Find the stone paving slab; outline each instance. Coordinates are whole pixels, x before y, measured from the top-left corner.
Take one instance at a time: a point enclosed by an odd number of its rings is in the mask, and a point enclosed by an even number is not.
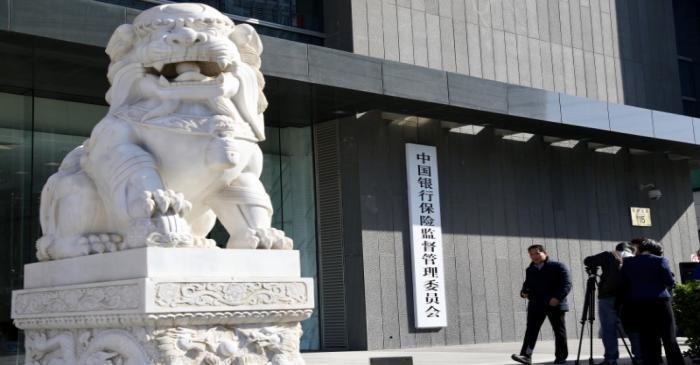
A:
[[[307,365],[369,365],[369,359],[379,357],[391,357],[412,356],[414,365],[494,365],[517,364],[510,359],[510,355],[519,351],[521,343],[494,343],[490,344],[481,344],[409,349],[372,351],[332,352],[303,353]],[[539,341],[533,355],[533,364],[550,364],[554,359],[554,341]],[[603,348],[601,340],[594,340],[594,358],[596,363],[602,362]],[[568,364],[574,364],[578,347],[578,340],[569,340],[569,347],[570,354]],[[624,365],[632,364],[624,347],[620,343],[620,353],[622,358],[617,364]],[[587,340],[583,347],[581,357],[581,364],[588,364],[589,354]]]
[[[492,343],[490,344],[480,344],[394,350],[338,352],[326,352],[304,353],[303,356],[307,365],[369,365],[369,359],[377,357],[394,357],[409,356],[413,357],[413,365],[496,365],[517,364],[509,358],[512,353],[519,351],[521,343]],[[533,357],[533,364],[549,364],[554,360],[554,341],[539,341]],[[24,365],[23,356],[19,359],[14,356],[0,356],[0,365]],[[578,347],[578,340],[569,340],[569,347],[570,354],[568,364],[574,364]],[[594,340],[594,358],[596,363],[602,361],[603,347],[599,340]],[[619,351],[623,358],[617,363],[621,365],[627,365],[631,363],[622,344]],[[588,365],[588,343],[585,342],[581,357],[581,365]],[[683,345],[681,350],[688,350]],[[692,364],[687,359],[686,364]],[[679,338],[680,343],[685,342]]]

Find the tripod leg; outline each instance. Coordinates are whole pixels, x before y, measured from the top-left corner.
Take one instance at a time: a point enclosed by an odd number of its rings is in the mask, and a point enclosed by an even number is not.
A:
[[[586,289],[586,293],[584,296],[584,304],[580,323],[582,324],[579,341],[577,356],[575,364],[579,365],[584,333],[586,328],[586,322],[588,322],[590,327],[590,352],[589,363],[593,365],[593,322],[595,318],[595,309],[594,305],[595,297],[595,289],[596,281],[595,276],[588,278]]]
[[[590,330],[589,334],[590,354],[589,360],[589,364],[593,365],[594,364],[593,353],[593,337],[594,339],[593,330],[593,321],[590,321],[590,325],[589,330]]]
[[[586,327],[586,323],[585,321],[581,321],[581,332],[580,332],[578,348],[577,355],[575,363],[577,365],[579,365],[579,361],[582,347],[583,337]]]
[[[590,351],[589,364],[594,365],[593,352],[593,341],[594,337],[593,332],[594,325],[593,324],[595,320],[595,278],[593,278],[592,290],[589,292],[590,297],[589,299],[591,303],[589,312],[590,332],[589,337],[590,347]]]
[[[625,348],[633,364],[633,365],[637,365],[638,364],[638,360],[636,358],[632,353],[630,347],[629,347],[627,342],[625,339],[625,334],[620,323],[618,323],[617,327],[618,335],[624,345]]]

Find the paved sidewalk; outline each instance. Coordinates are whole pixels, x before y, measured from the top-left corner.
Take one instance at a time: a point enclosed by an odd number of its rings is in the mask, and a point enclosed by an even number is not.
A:
[[[421,348],[398,350],[339,352],[327,352],[305,353],[303,355],[307,365],[369,365],[369,358],[378,357],[413,356],[413,365],[496,365],[517,364],[509,358],[511,354],[519,351],[521,343],[494,343],[490,344],[464,345],[443,347]],[[539,341],[533,357],[533,363],[546,364],[553,362],[554,341]],[[13,356],[4,357],[0,355],[0,365],[20,365],[25,363],[22,358],[18,359]],[[568,364],[574,364],[578,344],[578,340],[569,340],[569,347],[570,354]],[[594,343],[594,353],[596,362],[602,361],[603,347],[598,339]],[[588,345],[586,342],[581,357],[581,365],[588,365]],[[620,353],[625,358],[617,363],[621,365],[628,365],[632,363],[627,357],[625,349],[621,346]],[[692,364],[688,359],[686,364]],[[683,339],[678,341],[683,343]]]
[[[510,359],[510,354],[519,352],[521,343],[494,343],[490,344],[481,344],[395,350],[344,352],[328,352],[308,353],[302,354],[308,365],[369,365],[369,359],[375,357],[386,357],[413,356],[413,365],[495,365],[518,364]],[[551,363],[554,359],[554,341],[538,341],[533,358],[533,363],[542,364]],[[576,358],[578,346],[578,340],[569,340],[569,347],[570,354],[568,364],[574,364]],[[603,347],[600,340],[594,340],[594,358],[597,363],[602,361]],[[581,365],[588,365],[589,353],[587,339],[581,354]],[[621,343],[620,353],[624,358],[617,363],[621,365],[631,364],[624,347]],[[688,364],[692,363],[687,359]]]

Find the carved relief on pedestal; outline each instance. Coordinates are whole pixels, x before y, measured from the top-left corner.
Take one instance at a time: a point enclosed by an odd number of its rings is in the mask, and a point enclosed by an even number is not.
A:
[[[28,365],[241,365],[303,365],[304,362],[299,353],[298,343],[302,333],[299,322],[268,326],[251,325],[229,326],[191,326],[162,329],[154,327],[136,327],[121,329],[89,330],[34,330],[26,331],[26,360]]]
[[[306,284],[302,282],[278,283],[257,282],[239,283],[212,283],[161,283],[156,286],[156,292],[155,303],[160,306],[167,307],[190,306],[242,306],[282,304],[286,305],[303,304],[307,303],[307,291]]]
[[[242,365],[305,365],[299,353],[298,343],[301,336],[301,326],[297,323],[264,327],[254,326],[248,326],[204,328],[195,327],[171,329],[157,334],[155,338],[164,353],[166,363],[178,359],[188,358],[192,362],[185,362],[181,364]]]
[[[140,290],[137,284],[131,285],[119,285],[96,287],[53,290],[36,292],[20,293],[15,297],[13,307],[14,315],[48,314],[55,313],[88,312],[111,310],[125,310],[138,308]]]
[[[26,331],[25,347],[26,351],[26,365],[145,365],[151,363],[139,339],[130,331],[109,329],[107,330],[56,330]]]

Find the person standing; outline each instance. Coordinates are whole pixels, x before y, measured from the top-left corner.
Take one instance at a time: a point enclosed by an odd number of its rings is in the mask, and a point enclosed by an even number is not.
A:
[[[700,280],[700,264],[697,264],[694,272],[691,277],[691,280]]]
[[[692,275],[691,276],[690,280],[700,280],[700,249],[698,249],[698,250],[695,254],[691,255],[691,262],[693,262],[698,263]]]
[[[510,357],[515,361],[524,364],[531,364],[531,358],[540,330],[545,318],[548,318],[552,326],[555,337],[555,359],[554,364],[565,364],[568,353],[565,320],[565,314],[569,310],[567,298],[572,286],[569,270],[564,264],[549,259],[547,252],[542,245],[532,245],[527,250],[532,262],[526,270],[526,278],[519,296],[528,300],[526,332],[520,354],[514,354]]]
[[[584,265],[589,268],[596,268],[600,267],[602,270],[598,287],[598,308],[600,321],[602,341],[605,349],[604,360],[600,365],[616,365],[619,357],[618,340],[618,334],[617,332],[619,319],[617,314],[618,304],[617,298],[621,288],[621,280],[620,269],[623,262],[623,258],[633,256],[632,252],[633,250],[632,246],[626,242],[620,242],[615,248],[615,250],[602,252],[585,258]]]
[[[657,364],[660,356],[658,345],[659,338],[663,344],[668,365],[685,365],[684,359],[676,339],[676,329],[671,302],[671,296],[668,289],[672,288],[675,284],[675,279],[667,259],[661,256],[663,252],[661,245],[650,239],[644,239],[638,247],[638,256],[626,258],[621,269],[621,274],[625,295],[625,310],[631,311],[631,317],[635,323],[635,327],[639,329],[640,341],[642,352],[642,360],[644,364]]]

